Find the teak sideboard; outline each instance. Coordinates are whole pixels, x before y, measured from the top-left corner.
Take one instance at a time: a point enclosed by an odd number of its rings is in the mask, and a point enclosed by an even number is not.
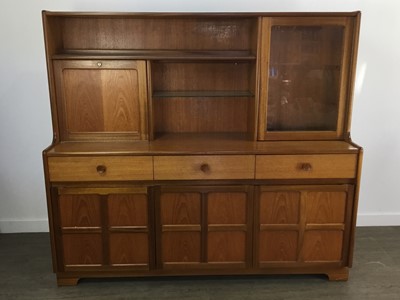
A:
[[[360,17],[360,12],[338,13],[184,13],[80,13],[43,11],[43,18],[54,137],[52,144],[43,152],[53,263],[59,285],[75,285],[80,278],[97,277],[234,274],[326,274],[330,280],[347,280],[352,261],[362,156],[362,149],[351,141],[350,128]]]

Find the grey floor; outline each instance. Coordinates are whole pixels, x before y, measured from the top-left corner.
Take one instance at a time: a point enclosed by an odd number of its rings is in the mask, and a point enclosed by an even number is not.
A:
[[[72,287],[57,287],[54,275],[51,270],[51,261],[48,234],[43,233],[25,234],[0,234],[0,299],[160,299],[227,299],[231,300],[244,299],[358,299],[362,300],[367,299],[381,300],[388,299],[400,299],[400,227],[365,227],[357,229],[356,247],[354,265],[348,282],[330,282],[323,276],[305,276],[301,275],[291,276],[211,277],[196,277],[137,279],[121,279],[81,280],[78,286]]]

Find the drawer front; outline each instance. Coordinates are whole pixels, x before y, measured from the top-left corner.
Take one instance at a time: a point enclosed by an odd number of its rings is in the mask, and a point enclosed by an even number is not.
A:
[[[48,159],[49,173],[50,181],[56,182],[63,181],[102,181],[137,180],[153,180],[153,172],[152,157],[150,156],[115,157],[111,156],[107,157],[99,157],[49,157]]]
[[[357,154],[328,154],[326,155],[260,155],[256,156],[256,179],[302,179],[335,178],[356,178]]]
[[[154,178],[157,180],[177,180],[220,179],[254,179],[254,167],[255,157],[252,155],[231,155],[225,156],[212,155],[208,156],[154,156]]]

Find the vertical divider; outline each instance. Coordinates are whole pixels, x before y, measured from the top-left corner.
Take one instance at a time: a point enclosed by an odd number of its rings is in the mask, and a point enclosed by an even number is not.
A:
[[[108,195],[100,195],[101,218],[102,222],[101,223],[102,241],[103,265],[107,266],[110,265],[110,247],[109,249],[110,241],[109,221],[108,210]]]
[[[159,235],[155,233],[157,228],[155,225],[156,215],[155,202],[154,189],[152,188],[147,187],[147,200],[148,206],[147,204],[148,212],[148,221],[147,228],[148,232],[149,254],[148,252],[149,258],[149,269],[151,270],[156,268],[157,247],[156,246],[156,236],[158,236]]]
[[[207,263],[208,261],[208,196],[207,192],[203,192],[202,194],[201,192],[201,262],[203,263]]]
[[[306,193],[308,193],[304,191],[300,191],[300,202],[299,217],[298,238],[298,249],[297,260],[298,262],[302,262],[304,261],[303,256],[303,246],[305,234],[306,224]]]
[[[161,187],[157,186],[152,188],[152,196],[154,199],[154,227],[155,225],[154,231],[155,235],[154,237],[155,253],[153,253],[155,257],[155,268],[158,269],[162,269],[162,245],[161,241],[162,237],[161,218],[161,206],[160,199],[161,193],[160,188]]]

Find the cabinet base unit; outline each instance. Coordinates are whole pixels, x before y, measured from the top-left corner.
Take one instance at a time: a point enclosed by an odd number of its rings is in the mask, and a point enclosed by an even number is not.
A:
[[[164,14],[43,12],[43,17],[54,139],[43,154],[53,265],[58,285],[76,285],[81,278],[212,275],[324,274],[331,280],[347,280],[352,262],[363,149],[350,140],[351,111],[357,52],[360,13],[272,13]]]

